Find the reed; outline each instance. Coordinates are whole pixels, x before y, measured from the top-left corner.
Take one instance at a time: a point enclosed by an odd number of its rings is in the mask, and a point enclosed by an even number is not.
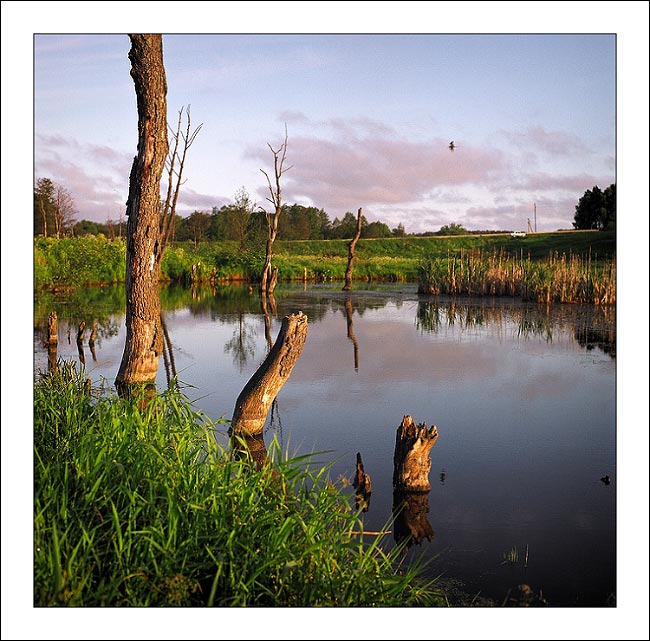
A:
[[[397,551],[386,551],[384,537],[358,535],[363,529],[359,513],[352,508],[353,498],[329,480],[328,466],[314,466],[312,457],[290,457],[274,444],[268,450],[274,465],[258,469],[232,454],[220,430],[226,426],[211,421],[174,388],[143,402],[143,398],[123,399],[95,390],[89,395],[84,382],[71,367],[61,366],[56,370],[64,374],[42,375],[34,385],[34,606],[392,606],[444,604],[431,581],[423,580],[421,566],[406,563]]]
[[[481,296],[509,296],[540,303],[577,303],[601,305],[610,305],[616,303],[616,259],[601,261],[592,260],[591,255],[561,254],[552,251],[545,261],[533,260],[528,256],[507,254],[503,250],[486,253],[479,249],[468,251],[461,251],[459,256],[453,255],[428,260],[419,265],[419,293],[430,294]]]

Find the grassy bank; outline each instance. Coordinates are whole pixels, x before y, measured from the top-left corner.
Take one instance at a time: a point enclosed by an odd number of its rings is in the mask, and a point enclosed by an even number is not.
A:
[[[382,552],[382,539],[357,534],[364,528],[347,494],[328,480],[326,467],[313,467],[305,457],[291,459],[274,450],[274,474],[234,457],[215,437],[215,431],[226,426],[213,424],[176,391],[166,392],[143,404],[142,399],[97,398],[85,395],[83,382],[70,365],[61,363],[55,374],[41,377],[34,389],[34,606],[363,606],[442,605],[432,585],[421,580],[415,567],[399,567],[399,554]]]
[[[551,233],[530,234],[523,238],[513,238],[508,234],[441,237],[412,237],[381,239],[362,239],[357,243],[354,277],[357,281],[417,282],[422,264],[462,257],[474,252],[506,254],[533,261],[548,261],[549,256],[576,256],[600,265],[614,259],[616,254],[615,234],[611,232],[557,232]],[[110,241],[103,238],[86,237],[78,239],[36,239],[34,285],[40,287],[79,286],[94,283],[124,282],[125,248],[123,240]],[[162,277],[167,280],[183,282],[215,280],[219,282],[258,281],[264,260],[263,251],[260,247],[240,251],[235,242],[195,244],[191,243],[173,244],[166,252],[162,262]],[[347,263],[347,240],[325,241],[276,241],[274,248],[274,265],[278,267],[280,280],[286,281],[307,279],[313,281],[343,280]]]

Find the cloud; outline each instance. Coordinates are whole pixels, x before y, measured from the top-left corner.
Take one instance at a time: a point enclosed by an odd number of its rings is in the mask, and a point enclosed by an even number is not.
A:
[[[283,176],[285,201],[289,202],[298,193],[335,216],[362,207],[416,203],[427,197],[435,189],[477,184],[502,179],[508,168],[503,154],[497,150],[468,146],[452,152],[448,148],[448,141],[439,138],[421,142],[414,142],[398,136],[390,127],[369,120],[360,119],[351,121],[330,120],[327,124],[336,133],[331,139],[314,135],[289,135],[287,162],[292,168]],[[248,150],[247,155],[271,166],[272,156],[260,145]]]
[[[503,136],[516,147],[522,150],[527,150],[538,153],[541,152],[550,156],[557,157],[569,157],[579,154],[586,154],[589,150],[586,145],[575,135],[567,132],[559,131],[549,131],[541,126],[532,126],[523,131],[515,132],[502,131]]]
[[[46,177],[63,186],[72,194],[77,212],[77,220],[83,219],[98,222],[104,222],[109,219],[115,219],[124,214],[129,186],[128,182],[133,158],[132,154],[122,152],[105,145],[84,144],[74,139],[56,135],[37,135],[35,139],[35,178]],[[185,186],[181,188],[177,209],[179,215],[186,216],[196,210],[204,211],[231,201],[227,198],[198,192]],[[166,184],[163,179],[161,186],[161,193],[166,195]]]

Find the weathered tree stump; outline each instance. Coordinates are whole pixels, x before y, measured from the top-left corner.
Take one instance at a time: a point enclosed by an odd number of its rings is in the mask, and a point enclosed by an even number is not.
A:
[[[48,337],[46,345],[50,346],[54,346],[58,345],[58,325],[57,314],[55,310],[49,314],[48,319]]]
[[[307,334],[307,316],[301,312],[284,317],[278,336],[265,360],[247,383],[237,399],[229,432],[236,435],[253,436],[262,434],[268,412],[276,396],[289,377],[302,352]]]
[[[77,335],[77,343],[83,343],[84,336],[85,330],[85,321],[82,321],[79,326],[79,327]]]
[[[405,415],[397,430],[394,457],[394,465],[393,486],[396,491],[409,492],[428,492],[431,488],[429,480],[429,473],[431,466],[431,460],[428,454],[438,438],[438,431],[435,425],[428,429],[426,423],[416,424],[411,416]]]
[[[357,453],[356,458],[355,479],[354,477],[353,486],[356,491],[355,504],[357,509],[362,508],[363,512],[368,512],[372,490],[372,485],[370,475],[365,472],[360,453]]]

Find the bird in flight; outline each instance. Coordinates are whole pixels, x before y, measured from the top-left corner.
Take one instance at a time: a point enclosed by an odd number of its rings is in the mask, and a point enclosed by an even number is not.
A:
[[[455,144],[453,140],[449,143],[449,149],[452,151],[454,151],[455,147]]]

